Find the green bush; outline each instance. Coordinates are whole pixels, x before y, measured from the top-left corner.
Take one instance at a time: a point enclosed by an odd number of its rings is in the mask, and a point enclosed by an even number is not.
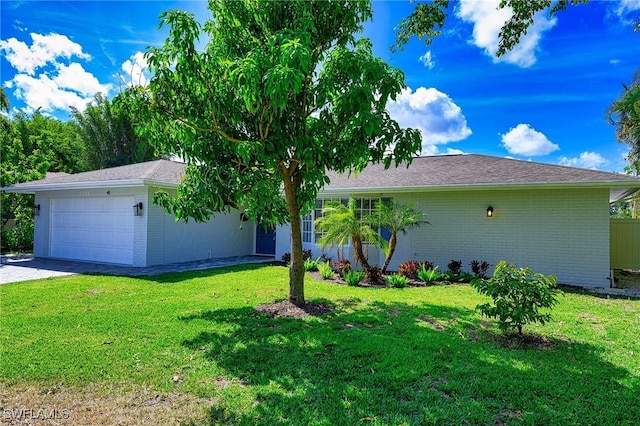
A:
[[[432,268],[427,268],[423,264],[418,271],[417,275],[420,280],[428,284],[438,281],[444,276],[438,269],[438,265]]]
[[[314,259],[309,258],[304,261],[304,267],[306,271],[317,271],[318,269],[320,258]]]
[[[396,274],[394,274],[387,277],[386,278],[387,283],[392,286],[396,288],[402,288],[406,287],[409,282],[408,278],[402,275]]]
[[[329,262],[322,262],[317,265],[319,273],[322,278],[326,280],[333,278],[334,274],[334,272]]]
[[[366,274],[362,271],[358,271],[350,270],[343,273],[343,277],[348,286],[356,286],[364,279],[365,275]]]
[[[34,226],[34,218],[32,212],[33,200],[29,206],[20,205],[14,210],[15,218],[15,225],[11,227],[7,227],[5,221],[3,221],[0,233],[0,240],[2,247],[10,252],[29,252],[33,250]]]
[[[477,278],[472,274],[464,271],[462,272],[456,276],[456,281],[460,283],[469,283],[475,278]]]
[[[538,309],[545,308],[550,309],[558,303],[557,295],[563,293],[556,287],[557,283],[556,277],[552,275],[546,276],[542,274],[533,272],[529,267],[519,268],[514,264],[501,260],[496,266],[493,276],[490,280],[479,279],[472,281],[471,285],[480,293],[493,298],[493,304],[487,303],[475,307],[484,315],[491,318],[498,318],[501,329],[506,332],[510,329],[517,329],[520,335],[525,324],[538,322],[543,325],[551,320],[551,313],[540,313]]]

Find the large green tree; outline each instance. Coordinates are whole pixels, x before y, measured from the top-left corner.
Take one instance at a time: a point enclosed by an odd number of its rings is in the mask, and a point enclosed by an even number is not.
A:
[[[18,133],[21,143],[21,149],[23,154],[28,157],[37,151],[44,156],[49,164],[47,171],[56,172],[76,173],[91,170],[88,158],[89,153],[81,137],[79,129],[76,123],[72,121],[62,121],[56,118],[44,115],[37,109],[34,113],[30,114],[20,110],[10,118]]]
[[[87,150],[80,135],[78,126],[72,121],[63,121],[44,115],[38,110],[31,114],[20,111],[8,117],[0,116],[0,187],[43,178],[47,171],[73,173],[85,171],[90,168]],[[2,223],[0,229],[3,247],[13,250],[30,250],[33,242],[33,195],[6,193],[2,192],[1,197]],[[0,107],[9,110],[9,104],[6,94],[0,93]],[[7,226],[10,219],[15,219],[14,226]]]
[[[137,134],[135,128],[138,116],[133,109],[135,98],[140,91],[136,88],[130,88],[117,95],[111,101],[100,93],[96,94],[92,103],[83,111],[72,108],[72,116],[79,125],[83,139],[90,152],[89,160],[92,169],[100,169],[152,160],[157,158],[153,148],[145,139]]]
[[[25,150],[21,136],[15,123],[7,117],[0,114],[0,187],[36,179],[43,177],[49,166],[45,153],[39,149]],[[0,196],[1,222],[0,227],[0,241],[2,248],[12,250],[28,250],[33,243],[33,222],[32,211],[34,199],[33,195],[7,193],[1,191]],[[9,112],[9,102],[3,90],[0,94],[3,110]],[[12,226],[8,226],[9,220],[13,220]]]
[[[404,86],[404,73],[373,56],[371,41],[355,38],[373,12],[369,1],[213,1],[208,2],[213,17],[201,27],[189,13],[169,11],[161,15],[162,25],[169,26],[169,36],[162,47],[149,49],[146,56],[153,74],[147,92],[144,133],[163,151],[175,152],[188,162],[186,176],[175,197],[162,193],[155,200],[180,217],[206,220],[215,213],[232,207],[244,209],[247,215],[266,224],[291,223],[290,301],[298,305],[305,304],[301,228],[301,216],[312,208],[318,191],[328,180],[327,171],[357,172],[372,162],[383,162],[388,167],[411,159],[421,148],[421,139],[418,130],[401,128],[385,109],[387,101],[394,98]]]

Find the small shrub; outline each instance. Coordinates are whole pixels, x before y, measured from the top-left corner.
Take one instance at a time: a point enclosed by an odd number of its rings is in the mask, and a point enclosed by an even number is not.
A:
[[[441,275],[441,281],[446,284],[449,284],[453,282],[457,282],[458,276],[451,271],[447,270],[449,271],[447,271]]]
[[[326,280],[331,279],[333,278],[334,274],[334,272],[329,262],[322,262],[318,263],[318,270],[321,277]]]
[[[281,260],[286,264],[290,264],[291,260],[291,252],[287,252],[282,255]],[[308,249],[310,250],[303,250],[303,261],[305,261],[312,258],[312,250]]]
[[[501,329],[506,332],[510,329],[517,329],[520,335],[525,324],[538,322],[543,325],[551,320],[551,313],[540,313],[538,309],[545,308],[550,309],[558,303],[556,296],[562,292],[556,287],[557,281],[554,275],[545,276],[539,273],[534,273],[529,267],[519,268],[514,264],[501,260],[496,266],[493,276],[490,280],[477,279],[470,284],[480,293],[493,298],[493,304],[487,303],[475,307],[484,315],[491,318],[498,318]]]
[[[369,283],[373,284],[377,284],[381,282],[383,276],[382,275],[382,270],[379,266],[375,265],[372,265],[366,272],[366,278]]]
[[[470,266],[473,274],[474,274],[476,278],[486,279],[487,278],[487,272],[491,265],[488,262],[484,261],[481,262],[477,260],[474,260],[470,262]]]
[[[461,273],[455,276],[455,281],[459,282],[460,283],[470,283],[473,279],[477,278],[472,274],[467,272],[461,272]]]
[[[343,273],[343,277],[348,286],[356,286],[364,279],[365,275],[366,274],[362,271],[349,270],[349,271]]]
[[[421,263],[415,260],[410,260],[403,262],[398,265],[398,274],[405,277],[410,279],[414,279],[417,277],[417,273],[421,265]]]
[[[332,258],[325,253],[322,253],[320,257],[320,262],[324,262],[329,263],[331,262]]]
[[[396,288],[402,288],[406,287],[409,282],[409,278],[405,276],[397,274],[393,274],[393,275],[388,276],[385,278],[388,284]]]
[[[422,262],[421,261],[421,266],[424,266],[424,269],[428,270],[437,268],[438,266],[433,263],[433,262],[426,260]]]
[[[331,262],[331,266],[333,267],[334,271],[338,273],[341,276],[343,276],[345,272],[349,272],[351,269],[351,265],[349,261],[347,260],[339,260],[341,261],[337,261]]]
[[[443,275],[442,273],[438,271],[438,266],[427,268],[425,264],[420,267],[417,274],[419,279],[427,284],[435,282],[441,279]]]
[[[303,250],[303,261],[305,261],[312,258],[313,254],[311,249],[307,249],[309,250]]]
[[[460,261],[452,260],[447,264],[448,270],[452,273],[457,277],[458,276],[462,273],[462,262]]]
[[[304,267],[306,271],[317,271],[318,269],[319,259],[321,258],[313,259],[309,259],[311,258],[304,260]]]

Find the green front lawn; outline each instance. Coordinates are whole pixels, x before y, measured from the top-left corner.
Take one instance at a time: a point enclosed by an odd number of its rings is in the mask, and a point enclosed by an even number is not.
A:
[[[176,413],[174,405],[189,397],[189,409],[170,421],[212,424],[292,424],[296,425],[407,424],[590,424],[595,425],[638,424],[640,417],[640,301],[607,298],[568,292],[554,311],[554,321],[545,327],[527,326],[524,331],[540,336],[527,342],[503,338],[494,321],[483,319],[473,308],[486,300],[467,285],[396,289],[346,287],[306,278],[307,299],[330,304],[336,309],[323,316],[301,319],[271,318],[255,311],[257,305],[286,297],[289,273],[282,267],[253,265],[147,278],[75,276],[0,286],[0,395],[5,417],[17,408],[36,409],[57,395],[68,418],[90,411],[87,400],[101,401],[106,413],[110,402],[121,417],[137,418],[136,423],[162,424],[164,417],[153,418],[153,401]]]

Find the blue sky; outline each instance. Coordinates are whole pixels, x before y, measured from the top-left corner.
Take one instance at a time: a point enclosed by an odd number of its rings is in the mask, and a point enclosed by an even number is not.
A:
[[[376,55],[405,72],[407,89],[388,108],[400,124],[421,129],[423,136],[423,154],[476,153],[620,172],[625,164],[626,147],[615,140],[614,128],[605,121],[605,110],[623,90],[622,83],[628,83],[640,65],[640,33],[634,33],[631,24],[640,14],[640,0],[597,1],[571,8],[550,18],[545,14],[540,15],[519,46],[502,59],[494,56],[499,28],[510,12],[495,9],[499,0],[463,0],[452,3],[443,35],[428,46],[414,39],[399,53],[389,52],[394,40],[394,28],[413,8],[408,0],[389,2],[374,2],[374,20],[366,25],[364,35],[372,39]],[[174,8],[191,11],[203,22],[209,15],[204,1],[5,1],[0,3],[1,24],[0,30],[1,80],[13,107],[32,111],[39,107],[48,114],[67,120],[70,106],[82,109],[97,91],[113,96],[127,83],[145,84],[143,53],[147,47],[162,44],[167,30],[158,31],[158,17],[163,11]]]

